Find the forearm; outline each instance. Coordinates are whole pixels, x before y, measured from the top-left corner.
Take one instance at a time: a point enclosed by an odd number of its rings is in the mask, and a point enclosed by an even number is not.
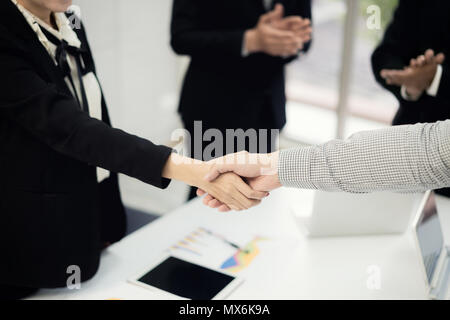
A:
[[[199,187],[205,187],[200,185],[204,181],[203,177],[207,174],[209,166],[204,162],[186,157],[179,155],[173,152],[168,159],[166,163],[162,172],[162,176],[165,178],[170,179],[181,181],[189,185]]]
[[[344,141],[337,140],[318,146],[288,150],[280,152],[279,167],[279,178],[282,185],[290,187],[359,193],[363,192],[388,191],[415,192],[446,187],[450,187],[450,121],[431,124],[421,124],[386,128],[381,130],[359,133]]]

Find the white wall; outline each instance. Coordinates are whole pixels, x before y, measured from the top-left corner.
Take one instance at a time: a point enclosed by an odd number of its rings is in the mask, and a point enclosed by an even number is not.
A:
[[[172,1],[168,0],[75,0],[73,4],[80,5],[82,18],[87,30],[90,43],[96,62],[98,75],[102,84],[114,126],[161,144],[168,144],[172,130],[181,126],[176,110],[179,87],[179,61],[170,49],[169,42],[169,26]],[[171,210],[184,202],[187,190],[183,184],[173,182],[168,190],[162,191],[130,178],[121,176],[121,188],[124,201],[129,206],[161,214]]]

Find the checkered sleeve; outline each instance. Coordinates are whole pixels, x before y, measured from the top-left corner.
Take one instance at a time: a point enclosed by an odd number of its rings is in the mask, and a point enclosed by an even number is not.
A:
[[[352,136],[347,140],[334,140],[322,145],[280,151],[278,170],[280,182],[285,186],[298,188],[359,193],[382,191],[417,192],[446,187],[450,187],[450,120],[434,123],[399,126],[378,130],[358,133]]]

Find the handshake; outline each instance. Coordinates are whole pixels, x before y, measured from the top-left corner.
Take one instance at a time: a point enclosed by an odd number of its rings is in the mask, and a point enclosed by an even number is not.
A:
[[[299,51],[303,49],[305,43],[310,42],[312,30],[310,19],[304,19],[298,16],[292,16],[284,17],[284,8],[282,4],[276,4],[275,8],[271,11],[261,16],[256,27],[246,31],[244,38],[245,46],[244,53],[247,54],[262,52],[268,55],[286,57],[296,55]]]
[[[227,180],[228,188],[223,196],[223,201],[201,188],[197,189],[197,195],[202,196],[206,194],[203,203],[212,208],[216,208],[221,212],[226,212],[232,210],[238,211],[252,207],[260,203],[263,198],[269,196],[268,192],[281,186],[278,176],[278,152],[270,154],[251,154],[244,151],[235,154],[231,154],[221,158],[213,160],[207,163],[209,166],[209,171],[204,178],[207,183],[213,183],[216,181],[220,183],[220,179]]]
[[[206,162],[192,159],[173,153],[165,166],[163,173],[163,177],[171,179],[176,179],[198,188],[197,193],[200,196],[206,195],[203,200],[204,204],[212,208],[216,208],[221,212],[226,212],[232,210],[239,211],[248,209],[260,203],[262,199],[269,196],[269,191],[273,190],[281,186],[278,177],[278,152],[270,154],[253,154],[243,151]]]

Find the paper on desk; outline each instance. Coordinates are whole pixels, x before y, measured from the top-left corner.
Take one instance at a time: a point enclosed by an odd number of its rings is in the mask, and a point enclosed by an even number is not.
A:
[[[229,234],[217,232],[207,228],[200,227],[187,234],[183,238],[174,243],[168,250],[172,254],[180,258],[194,262],[200,265],[214,269],[218,269],[235,274],[240,274],[247,270],[259,260],[261,261],[261,255],[271,256],[282,249],[286,250],[288,246],[284,243],[262,236],[245,234],[241,235],[234,233],[230,236]],[[287,249],[286,254],[290,254]]]

